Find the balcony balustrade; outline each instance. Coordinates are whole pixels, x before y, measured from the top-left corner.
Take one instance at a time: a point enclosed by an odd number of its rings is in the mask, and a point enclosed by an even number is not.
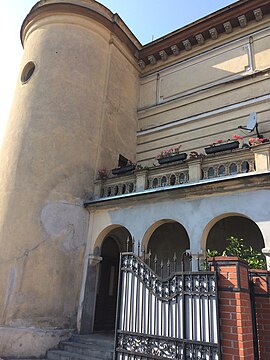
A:
[[[166,187],[171,187],[183,184],[189,184],[202,182],[204,183],[213,179],[218,178],[239,176],[240,174],[261,172],[270,170],[270,148],[269,143],[252,147],[248,149],[241,149],[230,152],[204,156],[195,158],[191,158],[185,161],[181,161],[155,166],[149,168],[137,169],[132,173],[119,176],[110,177],[104,180],[97,180],[95,184],[95,189],[94,193],[95,199],[110,197],[115,197],[128,194]]]

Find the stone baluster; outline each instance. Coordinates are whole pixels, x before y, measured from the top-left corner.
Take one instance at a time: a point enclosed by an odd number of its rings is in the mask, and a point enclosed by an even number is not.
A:
[[[189,170],[189,182],[196,182],[201,180],[202,176],[202,168],[201,170],[202,159],[200,158],[195,158],[197,159],[193,159],[188,162]]]
[[[143,191],[147,189],[148,171],[148,169],[143,169],[141,170],[137,170],[136,173],[136,192],[138,192]]]
[[[97,199],[101,197],[102,190],[103,186],[103,182],[104,184],[103,180],[97,180],[96,182],[95,180],[94,187],[94,199]]]
[[[252,147],[252,151],[254,152],[255,158],[255,167],[257,172],[267,171],[270,170],[270,147],[269,143],[268,143]]]

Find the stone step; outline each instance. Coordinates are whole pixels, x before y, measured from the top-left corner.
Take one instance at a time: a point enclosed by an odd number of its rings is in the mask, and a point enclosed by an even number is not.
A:
[[[114,340],[114,333],[95,333],[90,335],[81,335],[73,334],[69,341],[60,342],[58,349],[53,349],[48,351],[46,359],[37,359],[40,360],[113,360]],[[0,358],[0,360],[34,360],[34,358],[6,359]]]
[[[113,352],[113,348],[112,344],[109,345],[105,344],[107,345],[102,344],[102,345],[94,343],[93,344],[89,343],[88,344],[76,342],[72,342],[70,341],[68,342],[61,342],[60,345],[60,349],[62,350],[80,354],[85,355],[89,355],[99,357],[103,356],[104,359],[111,359],[112,357]]]
[[[114,334],[112,333],[93,333],[95,334],[87,335],[79,335],[75,334],[71,337],[70,341],[75,342],[86,344],[91,344],[91,345],[95,344],[97,345],[104,346],[113,347],[114,343]]]
[[[50,360],[112,360],[113,358],[114,341],[114,337],[113,333],[96,333],[89,335],[78,335],[74,334],[69,341],[64,341],[59,344],[59,349],[55,350],[55,349],[47,351],[47,359]]]
[[[50,360],[99,360],[108,359],[112,360],[113,358],[113,354],[110,358],[106,357],[105,358],[103,354],[99,355],[92,354],[94,355],[85,355],[77,353],[69,352],[70,351],[56,350],[49,350],[47,354],[47,359]]]
[[[51,350],[47,352],[47,359],[50,360],[90,360],[90,357],[85,355],[73,353],[67,351],[59,350]]]

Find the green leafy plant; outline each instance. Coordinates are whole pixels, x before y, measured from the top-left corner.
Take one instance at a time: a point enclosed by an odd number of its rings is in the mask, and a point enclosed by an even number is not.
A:
[[[250,269],[266,269],[266,260],[260,251],[255,250],[250,246],[248,247],[244,245],[244,240],[239,238],[232,236],[227,239],[229,244],[222,253],[216,250],[212,250],[208,249],[207,252],[207,258],[217,256],[232,256],[237,257],[247,262]]]
[[[208,255],[205,257],[209,258],[217,256],[221,256],[223,255],[216,250],[213,250],[207,249],[206,255]]]

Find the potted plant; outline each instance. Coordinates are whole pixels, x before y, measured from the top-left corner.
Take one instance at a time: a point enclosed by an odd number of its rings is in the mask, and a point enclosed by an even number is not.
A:
[[[261,138],[257,137],[258,138],[250,138],[249,140],[249,144],[250,146],[254,146],[269,142],[269,139],[265,138]]]
[[[187,154],[185,153],[180,153],[181,144],[176,148],[172,148],[164,150],[155,158],[158,160],[159,164],[163,164],[172,162],[177,161],[182,161],[186,160],[187,156]]]
[[[241,140],[244,138],[238,135],[234,135],[233,134],[232,139],[228,139],[227,141],[224,141],[220,139],[217,140],[208,147],[205,148],[206,155],[207,154],[214,154],[219,152],[230,151],[239,148],[240,142],[239,144],[239,140]]]
[[[128,173],[134,171],[136,167],[136,163],[131,161],[132,160],[128,160],[125,166],[121,166],[117,168],[113,169],[112,170],[112,174],[115,175],[120,175],[126,173]]]
[[[203,158],[205,155],[201,153],[199,153],[195,151],[191,151],[189,154],[189,159],[196,159]]]
[[[97,180],[104,180],[108,178],[109,176],[109,170],[108,170],[105,168],[100,168],[102,169],[98,169],[97,176]]]

